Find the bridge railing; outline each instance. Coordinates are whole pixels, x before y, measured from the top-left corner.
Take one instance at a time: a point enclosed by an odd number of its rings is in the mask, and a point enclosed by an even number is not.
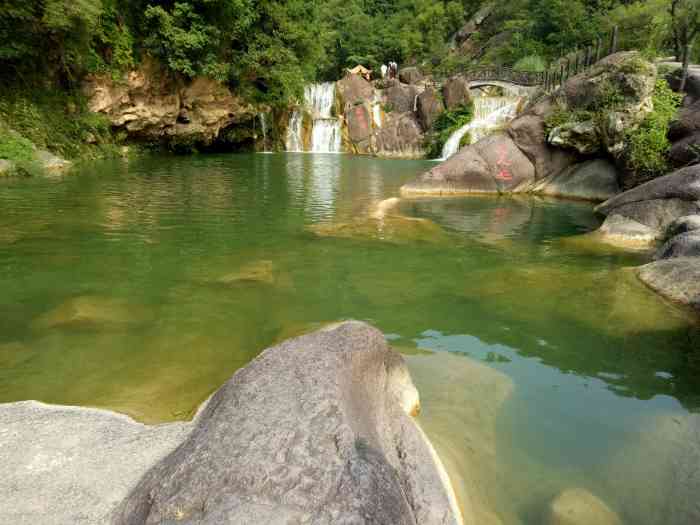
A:
[[[619,51],[619,29],[616,25],[608,34],[598,38],[590,45],[581,50],[577,50],[561,58],[544,73],[544,80],[543,85],[546,92],[550,92],[556,90],[567,81],[571,77],[588,70],[595,64],[601,60]]]
[[[577,50],[561,58],[543,72],[528,72],[518,71],[508,67],[481,68],[465,71],[464,76],[467,81],[500,81],[528,87],[541,86],[548,92],[555,90],[570,78],[591,68],[595,63],[619,50],[619,27],[614,27],[610,33],[595,40],[592,44],[581,50]]]

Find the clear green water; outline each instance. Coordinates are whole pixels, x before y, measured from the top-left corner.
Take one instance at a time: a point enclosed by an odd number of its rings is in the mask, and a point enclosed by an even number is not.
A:
[[[95,164],[64,180],[0,180],[0,402],[30,399],[117,409],[149,423],[185,418],[236,370],[268,346],[326,322],[349,318],[367,320],[383,330],[396,348],[406,353],[425,408],[419,420],[447,462],[462,500],[478,498],[507,524],[540,522],[545,503],[560,489],[582,485],[601,497],[631,523],[645,523],[637,508],[641,499],[654,506],[653,496],[635,490],[635,480],[614,466],[617,453],[635,441],[656,417],[681,417],[700,406],[699,371],[687,365],[696,326],[686,312],[662,301],[638,283],[628,268],[644,261],[644,254],[626,254],[571,241],[569,237],[592,230],[599,224],[587,203],[525,199],[472,198],[401,201],[401,217],[368,218],[377,201],[398,195],[399,186],[430,166],[429,162],[387,161],[336,155],[260,155],[160,157]],[[483,371],[495,370],[495,388],[474,386],[491,376]]]

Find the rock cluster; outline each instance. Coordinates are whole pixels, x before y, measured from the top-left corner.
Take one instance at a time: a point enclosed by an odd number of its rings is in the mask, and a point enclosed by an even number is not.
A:
[[[455,155],[402,188],[403,195],[491,193],[535,193],[593,200],[604,200],[619,192],[619,176],[613,164],[607,161],[588,162],[591,156],[605,154],[612,159],[619,153],[624,130],[639,124],[651,107],[651,97],[655,82],[655,68],[633,51],[609,56],[588,71],[572,78],[555,93],[535,100],[504,131],[488,137],[477,143],[463,148]],[[559,115],[589,115],[594,108],[604,106],[611,92],[622,97],[603,123],[594,117],[580,121],[570,119],[553,127],[551,123]]]
[[[687,94],[677,120],[670,127],[669,138],[673,143],[669,154],[671,161],[675,166],[680,167],[700,162],[700,68],[691,70],[686,86]]]

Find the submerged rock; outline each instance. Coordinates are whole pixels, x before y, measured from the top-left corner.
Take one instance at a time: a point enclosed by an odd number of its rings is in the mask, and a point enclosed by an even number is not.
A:
[[[41,329],[49,329],[73,325],[94,325],[117,324],[139,322],[149,317],[149,312],[144,308],[133,305],[117,299],[97,296],[80,296],[68,300],[42,315],[33,322],[33,327]]]
[[[623,525],[619,517],[602,501],[597,497],[584,489],[577,488],[563,491],[551,502],[548,514],[547,525]]]
[[[652,289],[671,300],[700,310],[700,257],[675,257],[670,259],[659,260],[640,267],[637,271],[638,278]]]
[[[217,281],[219,284],[233,284],[247,281],[274,284],[275,280],[274,269],[274,263],[270,260],[261,260],[247,264],[238,271],[224,276]]]
[[[409,416],[418,406],[418,397],[402,358],[388,348],[381,333],[363,323],[349,322],[286,342],[267,351],[230,379],[211,399],[184,443],[150,470],[114,513],[114,524],[133,524],[172,521],[187,523],[261,523],[281,522],[411,524],[456,524],[461,522],[453,497],[431,447]]]
[[[363,240],[375,240],[402,244],[414,242],[445,242],[448,236],[441,227],[427,219],[406,217],[398,215],[389,215],[386,210],[377,215],[347,223],[320,224],[310,227],[310,231],[319,236]]]

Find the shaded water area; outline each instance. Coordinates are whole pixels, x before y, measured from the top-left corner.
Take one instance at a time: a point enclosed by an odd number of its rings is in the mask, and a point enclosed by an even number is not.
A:
[[[340,155],[269,154],[150,158],[94,164],[65,179],[0,180],[0,402],[28,399],[111,408],[151,423],[187,418],[208,395],[267,346],[331,321],[349,318],[365,320],[383,329],[392,345],[406,355],[423,403],[420,421],[446,463],[463,506],[475,508],[480,523],[539,524],[548,501],[562,489],[583,486],[606,501],[627,523],[652,524],[664,505],[657,491],[664,480],[635,476],[629,450],[643,450],[643,440],[663,418],[683,418],[700,405],[699,369],[689,365],[696,326],[687,312],[663,301],[639,283],[629,269],[648,257],[575,242],[569,238],[598,226],[589,204],[528,198],[425,199],[401,202],[397,210],[373,214],[377,202],[397,195],[400,185],[434,164],[420,161],[388,161]],[[663,435],[654,444],[664,447]]]

